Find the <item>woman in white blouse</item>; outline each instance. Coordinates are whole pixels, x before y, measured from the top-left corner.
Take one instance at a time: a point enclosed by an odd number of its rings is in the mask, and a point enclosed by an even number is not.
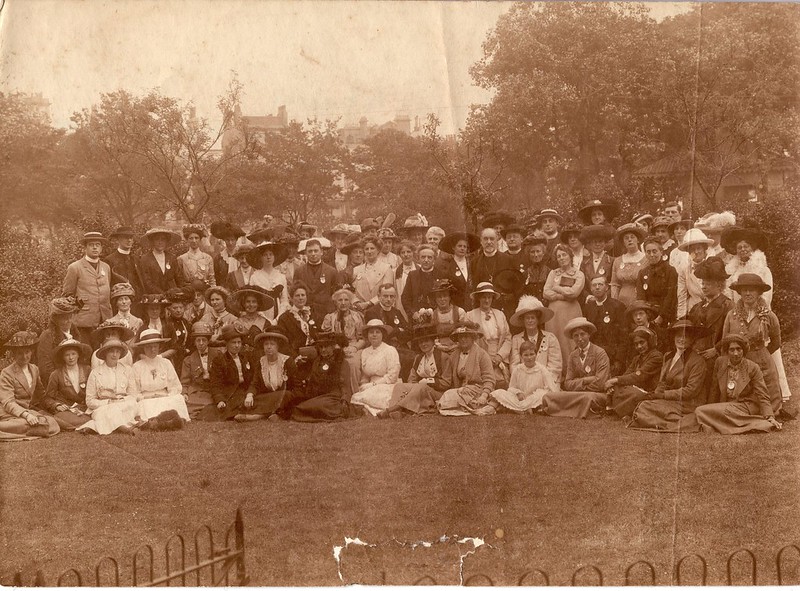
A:
[[[369,305],[378,303],[379,287],[385,284],[394,285],[394,273],[391,266],[378,258],[383,245],[381,240],[372,236],[367,236],[362,242],[365,255],[365,262],[353,269],[353,287],[355,291],[356,299],[354,307],[358,310],[363,312]]]
[[[289,300],[286,276],[276,267],[285,261],[288,255],[288,250],[284,245],[273,242],[263,242],[248,253],[247,259],[251,266],[256,269],[251,276],[250,285],[261,287],[271,293],[280,285],[280,293],[276,296],[277,304],[277,311],[274,310],[267,312],[267,318],[272,321],[289,308]]]
[[[110,340],[118,340],[122,341],[129,346],[135,341],[135,334],[133,330],[126,325],[123,321],[111,318],[105,321],[98,326],[91,334],[91,340],[94,347],[99,347]],[[129,349],[126,349],[125,354],[119,359],[120,363],[129,367],[133,364],[133,356]],[[96,351],[90,356],[90,364],[92,370],[104,363]]]
[[[274,414],[281,405],[287,392],[290,388],[290,378],[294,371],[294,364],[290,357],[279,352],[279,345],[288,343],[288,339],[276,328],[268,328],[267,331],[257,336],[255,342],[256,349],[263,353],[254,369],[253,378],[249,384],[243,405],[245,409],[244,418],[248,420],[256,420],[267,417],[274,421],[281,418]]]
[[[495,374],[496,386],[503,387],[507,384],[510,376],[509,366],[511,347],[511,335],[510,328],[504,314],[501,310],[493,308],[493,303],[502,295],[494,290],[493,285],[489,282],[478,283],[476,290],[471,293],[472,300],[478,306],[466,313],[466,321],[474,323],[478,325],[483,336],[477,344],[488,353],[491,359]]]
[[[381,411],[386,409],[392,396],[394,385],[399,381],[400,365],[399,354],[395,348],[385,343],[384,340],[391,328],[383,323],[380,319],[373,319],[366,324],[365,329],[368,345],[361,353],[361,375],[359,391],[354,393],[350,403],[362,406],[372,415],[376,415]]]
[[[172,363],[159,355],[162,345],[166,343],[171,339],[164,338],[155,330],[144,330],[140,336],[138,342],[134,344],[134,348],[143,351],[143,357],[132,365],[129,393],[137,399],[139,419],[146,421],[158,417],[161,413],[172,410],[176,412],[185,422],[190,420],[189,414],[185,399],[182,393],[182,385]]]
[[[523,330],[512,337],[511,346],[510,363],[512,374],[515,367],[522,363],[521,347],[524,343],[528,342],[534,345],[537,355],[537,363],[549,369],[557,388],[562,376],[563,361],[560,345],[555,335],[542,329],[546,322],[550,320],[554,315],[552,311],[544,306],[535,296],[523,295],[520,299],[516,310],[510,319],[510,325],[515,326],[522,326]]]
[[[129,394],[130,384],[132,380],[131,367],[120,363],[120,359],[129,353],[127,346],[120,340],[113,339],[105,342],[97,351],[97,355],[103,362],[91,371],[86,386],[86,405],[92,420],[77,428],[76,430],[92,430],[101,435],[117,432],[131,434],[137,423],[138,404],[136,398]]]

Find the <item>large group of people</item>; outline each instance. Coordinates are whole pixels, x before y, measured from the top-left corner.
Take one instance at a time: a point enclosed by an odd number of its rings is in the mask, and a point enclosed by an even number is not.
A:
[[[656,215],[640,214],[620,224],[620,206],[612,200],[592,200],[567,220],[554,209],[543,209],[530,221],[500,210],[484,215],[480,232],[446,232],[416,213],[393,228],[393,215],[323,230],[305,222],[291,226],[268,217],[249,233],[229,221],[183,226],[182,235],[165,228],[150,228],[138,241],[144,252],[133,254],[137,238],[132,228],[120,227],[108,237],[89,231],[81,238],[84,256],[67,267],[61,295],[51,301],[47,328],[41,333],[18,331],[1,346],[10,361],[0,373],[0,441],[49,437],[68,430],[100,434],[179,429],[188,421],[330,421],[363,417],[397,419],[429,413],[457,416],[515,413],[575,418],[617,418],[626,428],[667,432],[705,431],[732,434],[780,429],[790,393],[782,361],[780,321],[770,307],[774,280],[764,252],[768,240],[759,228],[737,221],[732,212],[712,212],[695,221],[683,216],[679,202],[666,203]]]

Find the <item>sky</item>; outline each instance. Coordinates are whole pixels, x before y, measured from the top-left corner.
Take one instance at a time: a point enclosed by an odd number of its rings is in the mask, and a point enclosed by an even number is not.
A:
[[[464,125],[471,104],[489,102],[490,92],[472,85],[469,67],[482,56],[482,43],[509,2],[414,2],[243,0],[7,0],[0,14],[0,92],[40,92],[51,101],[51,119],[57,127],[69,127],[72,113],[98,103],[100,94],[122,88],[138,94],[157,87],[164,94],[195,103],[197,114],[218,121],[216,103],[235,71],[244,88],[242,112],[247,115],[275,114],[279,105],[286,105],[290,119],[341,119],[341,123],[355,123],[364,115],[373,123],[384,123],[399,114],[422,117],[433,111],[441,118],[443,133],[452,133]],[[666,2],[650,5],[656,19],[688,10],[689,4]]]

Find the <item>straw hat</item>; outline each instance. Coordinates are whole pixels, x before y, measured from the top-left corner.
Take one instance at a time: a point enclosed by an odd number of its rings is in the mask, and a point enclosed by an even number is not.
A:
[[[738,276],[735,282],[728,286],[739,294],[743,288],[753,288],[757,289],[762,293],[771,290],[771,286],[764,282],[762,278],[758,275],[753,273],[743,273]]]
[[[128,353],[129,349],[125,343],[117,339],[110,339],[98,348],[95,355],[101,360],[105,361],[108,352],[113,349],[120,349],[122,352],[119,357],[124,357]]]
[[[668,217],[661,215],[656,216],[651,225],[651,231],[653,231],[659,227],[669,228],[672,222]]]
[[[91,347],[75,339],[68,339],[63,341],[57,346],[54,349],[51,355],[52,360],[54,365],[59,366],[63,363],[62,353],[66,350],[73,350],[77,351],[79,355],[79,359],[87,360],[91,357],[92,351]]]
[[[592,211],[596,209],[602,210],[605,216],[607,222],[611,222],[620,213],[620,205],[615,201],[610,199],[604,200],[595,199],[585,204],[578,212],[578,217],[581,222],[586,225],[592,224],[591,215]]]
[[[398,229],[398,234],[401,234],[405,235],[416,232],[426,231],[429,227],[427,219],[420,212],[407,217],[404,222],[402,228]],[[362,232],[364,227],[362,222]]]
[[[536,216],[535,221],[536,225],[540,225],[543,219],[548,217],[556,219],[559,225],[563,224],[563,218],[555,209],[549,208],[545,208],[540,211]]]
[[[454,339],[461,335],[471,335],[474,337],[479,338],[483,336],[482,332],[476,323],[467,321],[456,324],[450,333],[450,337]]]
[[[646,212],[641,213],[637,212],[632,216],[631,223],[640,224],[644,223],[651,224],[653,221],[653,216]]]
[[[470,294],[471,299],[483,294],[490,294],[496,297],[500,297],[502,294],[494,290],[493,284],[490,282],[481,282],[476,286],[476,290]]]
[[[338,223],[330,229],[323,232],[323,236],[333,240],[335,236],[347,236],[351,231],[348,224],[342,223]]]
[[[568,338],[572,338],[573,332],[577,329],[584,329],[592,336],[596,331],[596,326],[583,316],[574,318],[567,322],[564,328],[564,333]]]
[[[147,328],[140,333],[138,341],[131,346],[135,349],[150,344],[162,344],[170,341],[170,339],[162,337],[159,330]]]
[[[248,263],[255,269],[261,269],[263,265],[262,261],[262,257],[265,252],[272,252],[274,256],[274,261],[273,266],[277,266],[284,262],[288,256],[288,250],[285,245],[274,242],[262,242],[255,247],[246,255]]]
[[[95,347],[108,340],[112,332],[116,332],[119,339],[125,341],[131,340],[135,335],[134,331],[130,328],[126,322],[119,320],[108,319],[100,324],[90,335],[90,340]]]
[[[706,234],[713,233],[720,233],[726,228],[735,226],[736,222],[736,218],[734,213],[730,211],[722,212],[711,212],[701,217],[694,225],[695,228],[701,230]]]
[[[296,230],[298,233],[302,231],[310,231],[312,236],[316,234],[318,227],[306,221],[299,221],[296,226]]]
[[[182,231],[183,238],[188,240],[188,236],[193,233],[198,234],[202,238],[208,237],[208,233],[206,227],[202,224],[197,224],[191,223],[183,226]]]
[[[690,228],[687,232],[682,243],[677,247],[680,251],[687,252],[692,245],[702,244],[708,246],[712,245],[714,241],[708,238],[702,230],[695,228]]]
[[[440,250],[452,255],[454,252],[455,245],[462,240],[466,241],[468,246],[467,251],[468,254],[478,251],[481,247],[481,240],[477,235],[467,232],[454,232],[456,233],[447,234],[440,242],[438,246]]]
[[[288,338],[276,327],[270,327],[265,328],[265,331],[257,335],[254,340],[254,347],[259,347],[264,340],[269,339],[280,341],[284,343],[288,343]]]
[[[157,236],[163,236],[167,241],[167,248],[177,245],[181,242],[181,236],[173,231],[163,228],[150,228],[145,234],[142,239],[142,242],[146,243],[149,247],[153,238]]]
[[[545,306],[539,299],[534,296],[528,295],[521,295],[516,311],[510,318],[510,324],[514,326],[524,326],[524,316],[528,313],[532,312],[537,314],[539,323],[544,323],[553,318],[554,312]]]
[[[81,244],[85,246],[88,242],[99,242],[104,245],[109,241],[99,232],[95,231],[91,231],[85,233],[81,239]]]
[[[370,329],[376,328],[380,330],[383,334],[384,339],[386,339],[393,329],[391,326],[384,324],[382,320],[377,318],[368,321],[364,326],[363,330],[363,334],[366,335]]]
[[[17,349],[22,349],[33,348],[38,344],[39,338],[36,332],[29,331],[17,331],[7,342],[2,345],[2,350]]]
[[[265,311],[270,309],[274,306],[275,300],[263,289],[257,286],[249,286],[237,290],[233,293],[233,297],[241,310],[244,310],[244,303],[247,296],[252,296],[256,298],[258,306],[257,311]]]
[[[616,231],[616,239],[621,243],[623,235],[630,233],[634,234],[637,238],[639,243],[643,241],[647,234],[645,230],[640,226],[632,222],[621,225]]]
[[[192,324],[190,334],[190,338],[193,339],[202,336],[210,338],[213,334],[213,330],[210,324],[205,322],[199,321]]]

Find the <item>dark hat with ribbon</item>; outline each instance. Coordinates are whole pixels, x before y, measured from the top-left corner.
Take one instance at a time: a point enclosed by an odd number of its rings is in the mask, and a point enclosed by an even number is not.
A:
[[[581,222],[586,225],[592,224],[591,215],[592,211],[596,209],[602,210],[605,216],[606,222],[610,222],[620,213],[620,206],[615,200],[609,199],[603,200],[595,199],[586,203],[578,212],[578,217]]]
[[[38,344],[39,338],[36,332],[29,331],[18,331],[7,341],[1,347],[2,350],[17,349],[22,349],[33,348]]]
[[[440,241],[439,246],[440,250],[450,254],[454,254],[454,249],[457,243],[462,240],[467,243],[467,254],[478,251],[481,247],[481,243],[480,239],[477,235],[467,232],[453,232],[455,233],[448,234]]]
[[[571,236],[576,236],[580,239],[581,234],[583,229],[583,225],[577,222],[568,222],[565,226],[561,228],[559,238],[561,243],[566,244]]]
[[[743,273],[738,276],[735,282],[730,285],[730,289],[739,292],[743,289],[747,288],[756,289],[763,293],[772,289],[770,285],[763,281],[763,279],[758,275],[754,273]]]
[[[218,221],[211,224],[210,230],[213,237],[224,240],[231,238],[238,238],[245,235],[245,232],[238,226],[226,221]]]
[[[514,216],[509,213],[502,211],[492,211],[485,214],[481,222],[481,228],[493,228],[498,225],[507,226],[513,224],[515,220]]]
[[[696,266],[693,272],[695,276],[702,280],[711,281],[726,281],[730,276],[726,271],[725,262],[717,256],[710,256]]]
[[[720,243],[723,248],[731,254],[736,254],[738,244],[743,241],[748,243],[752,249],[764,251],[768,244],[767,235],[756,227],[752,227],[732,226],[724,229],[721,234]]]
[[[166,300],[170,304],[176,303],[187,304],[192,302],[194,298],[193,290],[190,294],[189,289],[181,288],[170,288],[165,295]]]
[[[135,236],[135,233],[132,227],[126,226],[120,226],[111,233],[109,237],[111,239],[117,239],[126,237],[131,238]]]
[[[73,350],[77,351],[81,360],[88,363],[92,353],[91,347],[75,339],[66,339],[60,343],[52,352],[51,358],[54,365],[59,366],[63,363],[63,357],[62,355],[65,350]]]

